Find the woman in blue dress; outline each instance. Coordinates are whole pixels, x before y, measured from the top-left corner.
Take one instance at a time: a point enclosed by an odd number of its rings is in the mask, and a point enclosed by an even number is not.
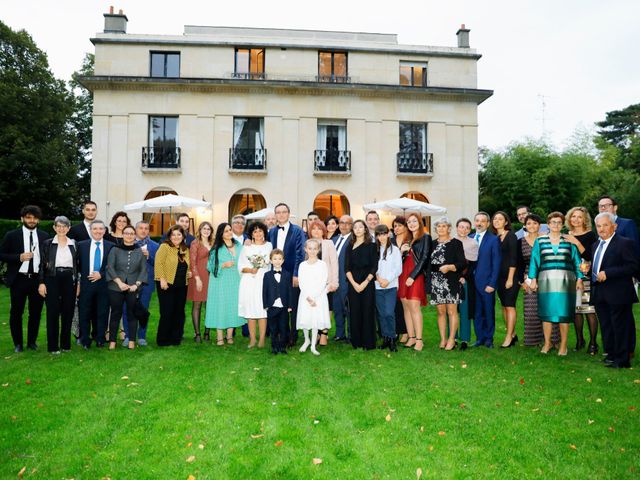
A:
[[[207,268],[210,272],[205,323],[206,329],[217,329],[217,345],[224,345],[223,332],[226,328],[226,337],[228,345],[233,343],[233,329],[243,325],[247,322],[239,315],[238,307],[240,276],[237,266],[237,262],[242,248],[241,244],[233,238],[233,232],[230,224],[222,223],[217,227],[214,243],[211,249]]]
[[[563,356],[567,355],[567,340],[569,324],[573,322],[576,300],[576,291],[583,288],[582,281],[583,275],[580,270],[581,258],[573,238],[565,236],[561,232],[565,218],[561,212],[553,212],[548,215],[547,220],[550,231],[548,235],[538,237],[535,241],[532,250],[528,276],[531,280],[530,289],[538,292],[538,310],[539,318],[543,322],[544,340],[544,345],[541,352],[546,354],[552,347],[551,338],[552,324],[559,323],[561,339],[557,355]]]

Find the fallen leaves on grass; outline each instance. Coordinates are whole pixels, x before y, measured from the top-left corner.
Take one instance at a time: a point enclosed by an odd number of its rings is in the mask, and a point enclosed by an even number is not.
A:
[[[31,385],[32,383],[31,379],[29,378],[27,378],[25,382],[27,385]]]
[[[577,451],[577,449],[576,445],[572,444],[571,445],[570,443],[569,448],[575,451]]]
[[[614,433],[612,432],[616,432],[615,431],[614,427],[611,427],[611,425],[608,429],[608,431]]]
[[[390,422],[392,417],[391,416],[390,414],[387,414],[385,418],[386,421],[389,422]]]
[[[445,436],[446,434],[446,432],[444,431],[439,431],[438,434],[440,436]]]
[[[320,458],[313,458],[312,461],[313,465],[319,465],[323,463],[323,460]]]
[[[264,437],[264,435],[262,434],[252,434],[251,437],[253,439],[258,439]]]
[[[434,449],[434,446],[433,445],[429,445],[428,449],[431,453]]]
[[[586,378],[586,380],[588,383],[592,383],[592,379],[590,378]]]
[[[121,379],[122,380],[129,380],[129,377],[125,375],[126,376],[122,376]]]
[[[204,444],[199,444],[198,447],[201,451],[202,450],[205,448]]]
[[[636,409],[636,407],[634,406],[629,406],[628,409],[630,411],[635,411]]]
[[[187,480],[196,480],[196,477],[192,475],[189,475],[187,478]]]
[[[9,385],[9,383],[6,383],[2,384],[2,387],[8,387]]]
[[[634,384],[640,384],[640,379],[635,379],[634,382]]]
[[[321,422],[320,421],[316,419],[317,420],[313,420],[313,424],[316,425],[317,425]]]
[[[279,440],[274,443],[274,446],[279,447],[283,445],[283,441],[281,440]]]
[[[17,473],[18,478],[23,478],[23,476],[26,471],[26,466],[24,466],[18,473],[18,475]]]
[[[524,385],[525,383],[525,382],[524,378],[521,377],[519,381],[520,385]]]
[[[591,425],[595,422],[594,420],[590,419],[588,419],[588,424]]]
[[[187,456],[186,462],[189,463],[193,463],[196,459],[197,458],[193,455],[192,455],[188,457]]]
[[[417,468],[416,471],[416,476],[417,480],[420,480],[423,474],[423,472],[421,468]]]
[[[134,398],[134,402],[138,404],[143,404],[143,401],[135,399]]]
[[[188,442],[186,446],[187,448],[192,446],[193,444],[192,442]]]
[[[596,401],[596,403],[601,403],[603,402],[601,398],[597,398]]]

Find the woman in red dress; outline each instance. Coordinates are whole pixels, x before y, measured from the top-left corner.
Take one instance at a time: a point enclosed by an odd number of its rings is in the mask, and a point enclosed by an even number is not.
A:
[[[200,325],[202,303],[206,303],[208,290],[209,274],[207,270],[207,265],[212,244],[213,226],[207,221],[200,223],[195,240],[191,243],[190,250],[190,266],[192,275],[189,281],[187,295],[187,300],[193,301],[192,310],[192,320],[195,334],[194,341],[201,344]],[[205,332],[205,340],[209,340],[208,328]]]
[[[422,333],[423,329],[423,320],[421,306],[426,306],[425,281],[431,250],[431,236],[424,233],[421,219],[417,214],[413,213],[408,215],[406,222],[411,238],[411,243],[402,245],[402,253],[408,252],[403,262],[403,270],[399,280],[399,287],[398,296],[401,300],[409,339],[404,347],[413,347],[417,351],[421,351],[423,347]]]

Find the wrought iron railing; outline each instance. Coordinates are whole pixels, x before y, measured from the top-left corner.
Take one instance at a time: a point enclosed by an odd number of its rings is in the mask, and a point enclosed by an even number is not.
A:
[[[267,164],[267,149],[252,149],[230,148],[229,153],[229,170],[266,170]]]
[[[351,152],[348,150],[332,150],[315,150],[314,155],[314,172],[351,172]]]
[[[349,76],[327,75],[319,75],[315,78],[318,82],[333,83],[351,83],[351,77]]]
[[[150,147],[142,147],[142,167],[151,169],[154,168],[171,168],[178,169],[181,165],[181,147],[175,147],[171,148],[167,147]]]
[[[252,80],[265,80],[268,78],[264,72],[246,72],[242,73],[238,72],[231,73],[231,78],[237,79]]]
[[[433,153],[403,152],[399,152],[397,155],[397,172],[402,173],[429,174],[433,174]]]

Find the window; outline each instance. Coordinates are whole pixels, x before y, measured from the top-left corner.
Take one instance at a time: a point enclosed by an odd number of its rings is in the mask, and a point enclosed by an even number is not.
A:
[[[151,70],[150,77],[155,77],[176,78],[180,76],[180,52],[151,52]]]
[[[427,87],[427,79],[426,75],[427,71],[427,63],[404,62],[400,62],[400,85],[422,87]]]
[[[400,138],[399,149],[401,153],[408,154],[421,155],[427,151],[426,146],[426,125],[417,123],[400,123]]]
[[[346,83],[350,81],[348,76],[347,53],[341,52],[335,52],[321,51],[319,53],[318,66],[318,82],[329,82]]]
[[[148,146],[143,148],[143,167],[150,168],[180,168],[180,151],[177,134],[178,130],[178,117],[158,116],[149,116],[149,129]]]
[[[315,153],[314,171],[319,172],[325,171],[336,172],[350,172],[350,153],[347,149],[347,138],[346,121],[342,120],[333,120],[329,121],[319,120],[317,128],[317,149]]]
[[[233,146],[230,150],[230,163],[229,168],[232,170],[261,170],[266,171],[266,150],[264,147],[264,118],[239,118],[234,118],[233,141]]]
[[[265,65],[265,49],[257,49],[237,48],[235,52],[235,61],[234,78],[255,79],[264,79]]]

